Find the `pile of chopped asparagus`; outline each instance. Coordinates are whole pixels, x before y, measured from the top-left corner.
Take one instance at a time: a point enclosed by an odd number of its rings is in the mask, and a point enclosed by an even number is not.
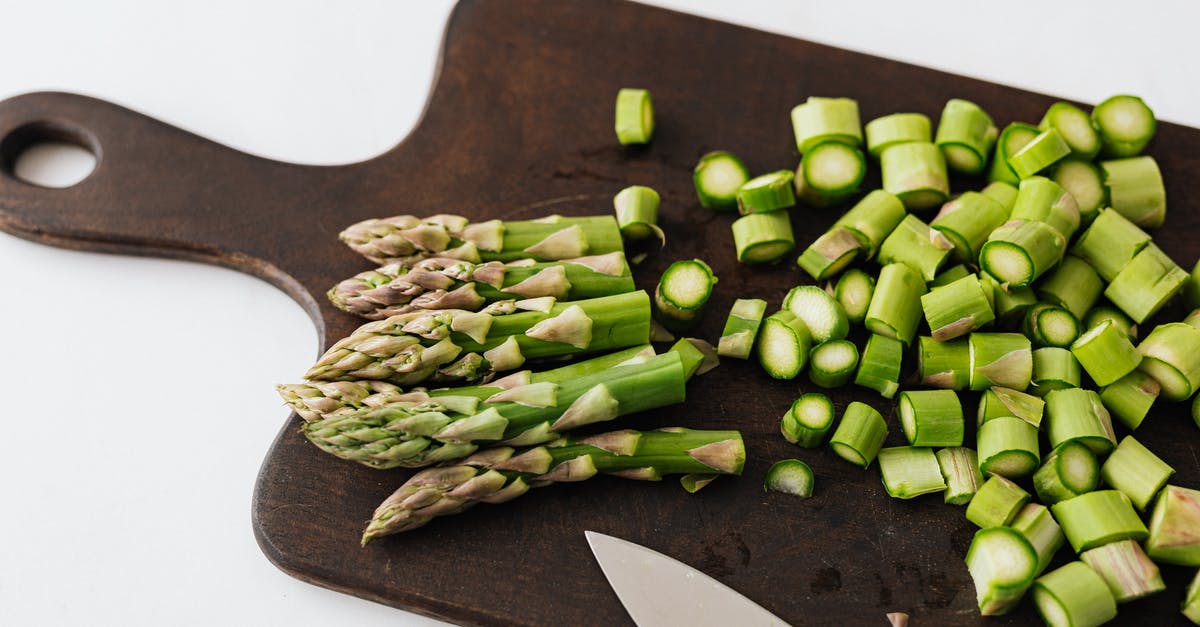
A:
[[[368,220],[345,229],[342,241],[379,266],[338,283],[327,294],[336,308],[372,320],[330,347],[299,383],[278,389],[303,420],[303,434],[324,452],[374,468],[422,468],[378,507],[362,541],[415,528],[480,502],[501,503],[538,486],[605,473],[651,481],[676,472],[691,492],[722,474],[741,474],[745,452],[739,432],[677,428],[578,435],[570,430],[683,401],[686,380],[714,366],[718,356],[756,360],[771,379],[792,380],[803,374],[816,389],[860,385],[892,404],[907,446],[883,447],[890,427],[880,410],[865,402],[850,402],[838,420],[833,403],[821,391],[804,392],[785,413],[779,427],[787,441],[809,450],[827,444],[835,455],[866,470],[876,459],[887,494],[904,499],[939,493],[979,528],[964,556],[983,615],[1006,614],[1028,596],[1050,625],[1097,625],[1116,617],[1117,605],[1166,590],[1156,563],[1200,567],[1200,491],[1168,483],[1175,470],[1132,436],[1157,403],[1193,400],[1193,418],[1200,421],[1200,262],[1189,274],[1153,243],[1147,231],[1164,224],[1167,196],[1156,160],[1142,153],[1155,133],[1155,115],[1139,98],[1120,94],[1087,112],[1067,102],[1054,103],[1037,125],[1014,121],[1000,130],[981,105],[961,99],[948,100],[936,125],[923,113],[901,112],[860,124],[857,101],[812,96],[791,111],[800,166],[753,176],[737,156],[722,150],[702,156],[692,178],[701,207],[740,214],[731,224],[736,260],[749,264],[777,263],[796,248],[789,209],[850,207],[799,255],[796,265],[817,284],[797,284],[777,306],[750,294],[735,301],[716,346],[685,338],[660,355],[648,344],[694,328],[719,280],[703,259],[677,260],[663,274],[652,296],[635,290],[622,240],[667,239],[657,223],[661,198],[653,188],[635,185],[616,192],[612,216],[477,223],[449,215]],[[621,145],[648,144],[655,128],[653,103],[646,89],[622,89],[617,96],[615,132]],[[808,498],[814,491],[813,469],[800,459],[774,463],[764,481],[765,488]],[[1138,339],[1141,326],[1178,296],[1197,309],[1181,322],[1165,322]],[[1200,572],[1183,599],[1182,614],[1200,624]],[[860,194],[870,156],[881,167],[882,188]],[[968,446],[964,401],[978,394],[974,448]],[[980,190],[952,194],[950,174],[983,180]],[[1080,559],[1044,573],[1067,543]],[[553,369],[536,368],[539,358],[589,356]],[[444,382],[468,387],[411,387]]]
[[[923,113],[896,113],[861,125],[855,100],[813,97],[791,111],[800,167],[747,180],[735,194],[742,216],[731,224],[738,260],[747,263],[776,262],[795,247],[787,210],[797,199],[808,207],[852,206],[798,256],[797,265],[818,284],[792,288],[773,314],[764,300],[738,300],[730,314],[718,351],[727,357],[756,358],[768,376],[784,380],[806,375],[815,388],[837,388],[852,382],[893,403],[907,446],[883,448],[890,426],[878,409],[862,402],[850,402],[839,421],[827,396],[815,391],[803,394],[784,415],[779,428],[788,441],[808,449],[827,444],[836,455],[864,469],[877,459],[884,488],[895,499],[940,493],[946,503],[966,506],[966,518],[980,528],[965,555],[982,615],[1006,614],[1028,595],[1050,625],[1097,625],[1116,617],[1116,605],[1166,590],[1156,563],[1200,567],[1200,491],[1168,483],[1175,470],[1129,434],[1119,439],[1116,429],[1137,430],[1157,402],[1193,400],[1193,417],[1200,418],[1200,308],[1181,322],[1160,323],[1139,339],[1138,328],[1184,291],[1191,307],[1200,307],[1200,263],[1190,275],[1154,244],[1146,229],[1162,225],[1166,210],[1165,188],[1155,159],[1141,153],[1156,130],[1153,113],[1138,97],[1114,96],[1088,113],[1067,102],[1053,104],[1038,125],[1011,123],[1001,132],[981,106],[959,98],[947,102],[935,127]],[[770,469],[767,487],[804,495],[812,494],[812,470],[787,459]],[[866,153],[880,164],[883,186],[852,201],[867,165]],[[979,393],[974,447],[967,446],[964,401],[970,393]],[[987,179],[980,190],[951,195],[949,173]],[[718,157],[706,156],[697,167],[696,186],[702,205],[715,194],[701,177]],[[1182,607],[1186,616],[1200,623],[1199,573]],[[1080,560],[1042,574],[1063,544],[1069,544]],[[726,172],[737,172],[734,155],[719,153]],[[855,325],[866,330],[863,345],[847,339]],[[903,379],[905,361],[915,358],[915,378]],[[792,196],[771,184],[790,180]]]

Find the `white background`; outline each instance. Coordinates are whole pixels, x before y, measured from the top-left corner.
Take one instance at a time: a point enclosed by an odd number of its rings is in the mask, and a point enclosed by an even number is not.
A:
[[[287,415],[271,385],[295,380],[317,354],[315,331],[298,305],[264,282],[234,272],[196,264],[65,251],[0,234],[0,504],[0,614],[6,624],[239,625],[423,624],[425,619],[295,581],[271,566],[254,543],[249,520],[251,490],[263,455]],[[0,2],[7,60],[0,72],[0,98],[43,88],[75,91],[107,99],[248,152],[294,162],[329,164],[362,160],[388,149],[413,127],[425,102],[450,1],[329,3],[319,2]],[[1196,52],[1197,2],[1174,2],[805,2],[657,0],[718,18],[1090,102],[1119,91],[1140,94],[1166,119],[1200,127],[1200,53]],[[23,162],[24,171],[57,178],[71,174],[70,159]]]

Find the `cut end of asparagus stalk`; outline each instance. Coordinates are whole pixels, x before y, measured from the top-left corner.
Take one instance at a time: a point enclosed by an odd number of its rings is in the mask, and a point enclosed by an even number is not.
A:
[[[764,490],[784,493],[804,498],[808,498],[812,496],[815,481],[812,470],[805,462],[795,459],[786,459],[775,463],[768,469],[764,486]]]

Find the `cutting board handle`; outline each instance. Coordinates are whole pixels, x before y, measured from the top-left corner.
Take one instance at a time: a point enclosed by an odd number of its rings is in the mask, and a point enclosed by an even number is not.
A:
[[[189,259],[226,266],[267,278],[306,305],[314,306],[302,283],[309,277],[297,275],[296,255],[280,246],[280,242],[301,242],[300,234],[313,223],[296,220],[295,198],[303,198],[339,169],[281,163],[242,153],[112,103],[76,94],[44,92],[22,95],[0,102],[0,229],[28,239],[68,248]],[[29,147],[44,142],[65,142],[85,148],[97,158],[94,170],[79,183],[65,188],[48,188],[19,179],[14,172],[18,157]],[[274,237],[261,236],[269,228]]]

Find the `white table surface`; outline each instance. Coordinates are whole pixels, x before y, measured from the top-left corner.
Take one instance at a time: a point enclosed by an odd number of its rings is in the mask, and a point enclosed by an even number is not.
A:
[[[196,264],[59,250],[0,234],[0,369],[3,505],[0,509],[0,615],[4,624],[175,625],[418,625],[432,621],[296,581],[274,568],[258,550],[250,530],[250,498],[261,459],[287,415],[271,386],[295,379],[317,354],[316,334],[300,307],[267,283],[229,270]],[[0,98],[41,89],[67,90],[104,98],[245,151],[285,161],[328,164],[361,160],[386,150],[409,132],[424,105],[450,1],[348,3],[302,2],[79,2],[0,2],[8,61],[0,72]],[[654,0],[730,21],[1090,102],[1117,92],[1139,93],[1165,119],[1200,127],[1200,73],[1194,26],[1200,22],[1200,2],[1161,2],[807,2]],[[52,157],[21,164],[45,180],[69,176],[72,162]]]

